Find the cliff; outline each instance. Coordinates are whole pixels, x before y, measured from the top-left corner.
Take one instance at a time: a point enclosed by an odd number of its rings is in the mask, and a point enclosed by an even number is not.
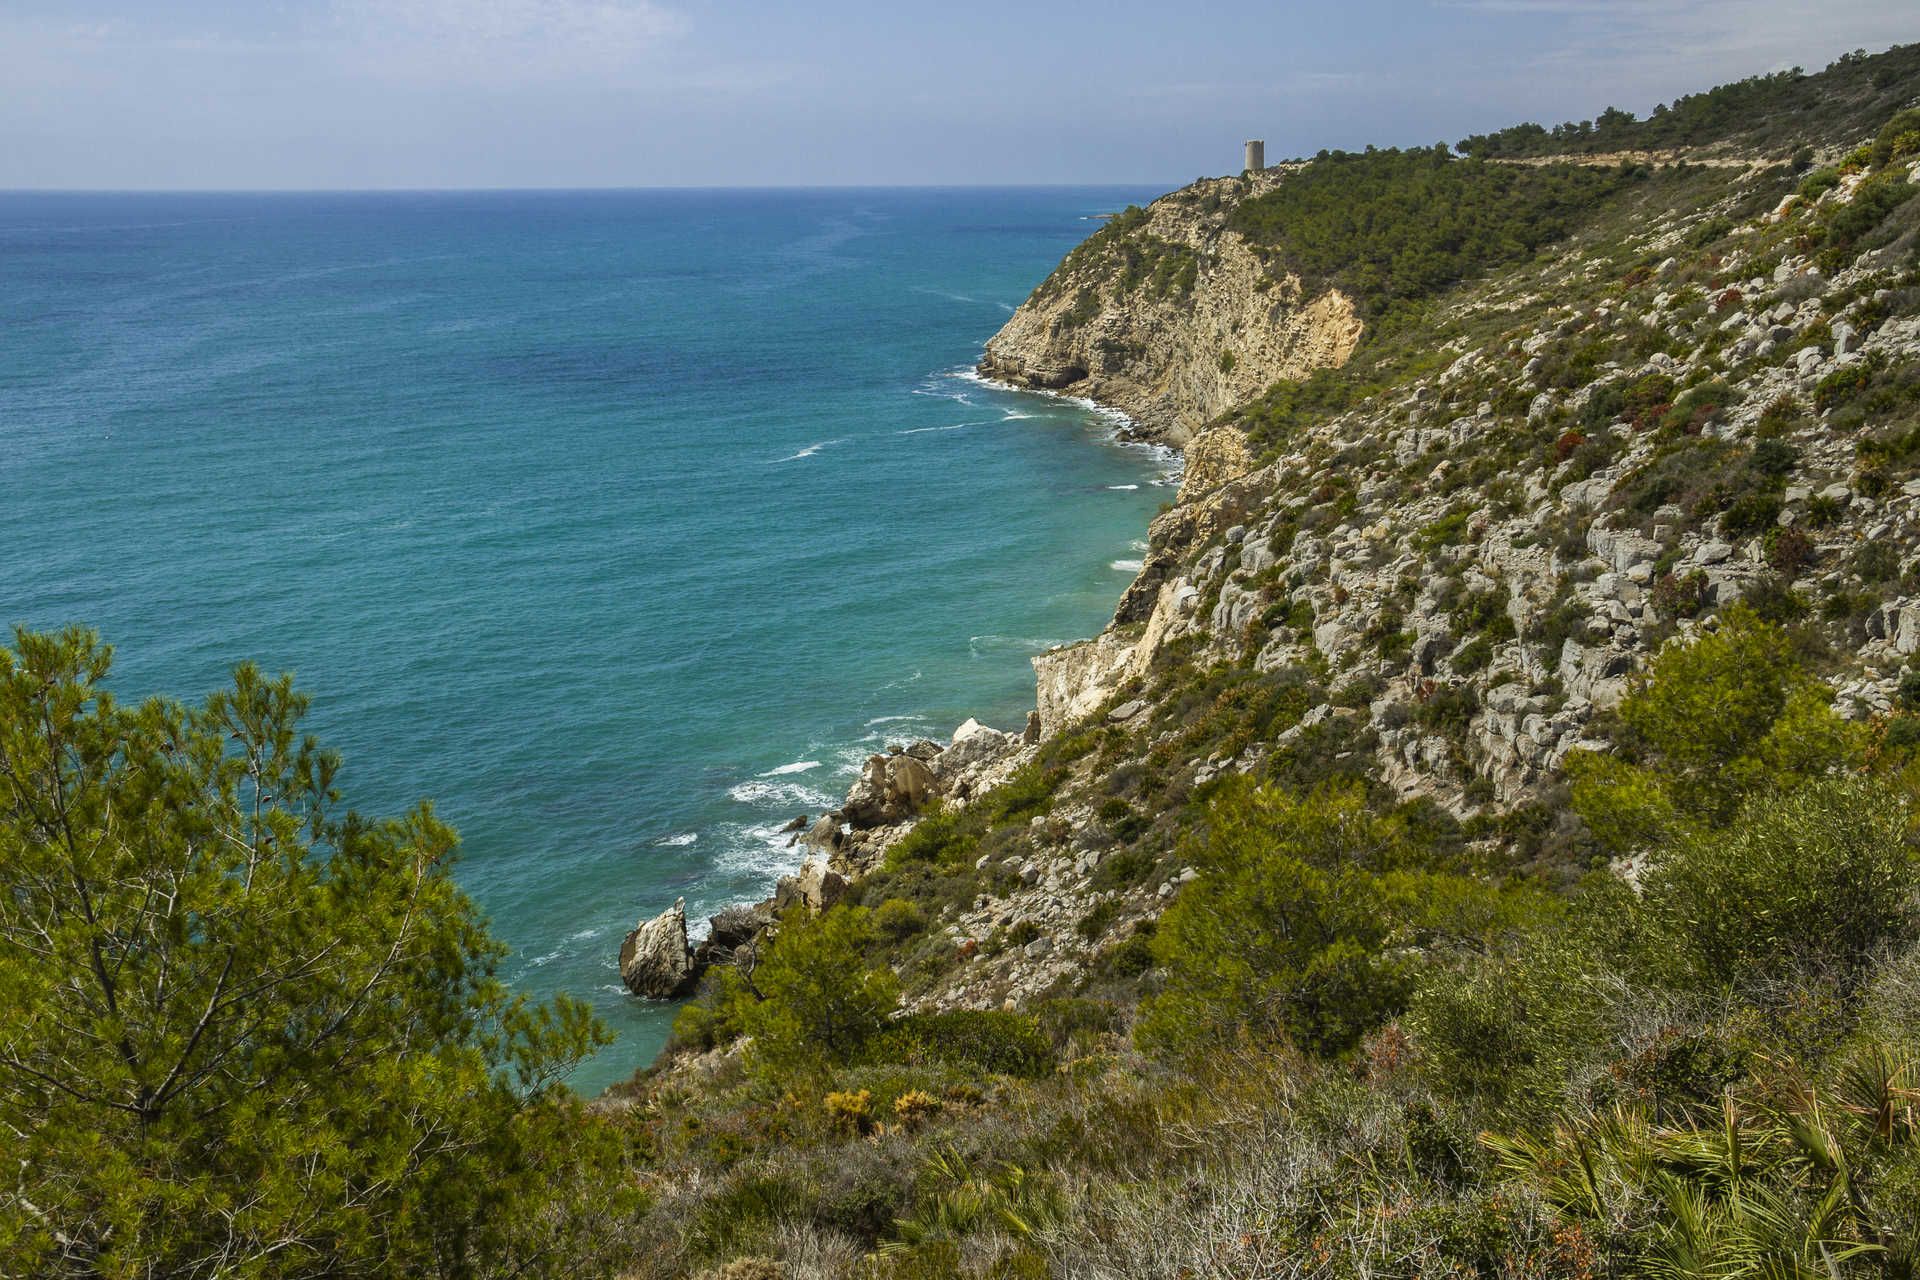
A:
[[[720,1212],[803,1166],[819,1182],[857,1164],[860,1189],[815,1194],[803,1242],[786,1207],[752,1238],[802,1274],[854,1274],[819,1262],[851,1196],[894,1197],[860,1238],[947,1275],[1359,1274],[1389,1245],[1413,1275],[1654,1269],[1672,1215],[1627,1167],[1731,1124],[1758,1140],[1772,1099],[1855,1068],[1835,1045],[1906,1055],[1920,1032],[1920,864],[1911,857],[1920,714],[1920,109],[1920,57],[1903,50],[1825,73],[1877,93],[1858,124],[1653,164],[1381,152],[1194,185],[1114,218],[1069,257],[987,344],[983,373],[1120,407],[1187,456],[1178,498],[1151,523],[1143,566],[1099,636],[1036,657],[1036,708],[1023,733],[964,726],[950,744],[902,743],[873,758],[844,806],[795,832],[814,859],[764,911],[742,980],[722,973],[684,1017],[661,1068],[611,1099],[688,1152],[662,1202],[668,1218]],[[848,974],[887,987],[867,1039],[772,1085],[754,1033],[787,1014],[759,977],[788,930],[842,979],[778,977],[839,1016]],[[1568,1143],[1613,1144],[1629,1225],[1554,1196]],[[1683,974],[1705,933],[1729,935],[1723,957]],[[1781,1196],[1806,1197],[1795,1156],[1781,1156]],[[1906,906],[1860,908],[1855,890],[1873,883]],[[692,1256],[723,1259],[741,1250],[681,1235]]]
[[[1125,411],[1146,436],[1182,446],[1204,423],[1282,378],[1300,378],[1317,368],[1339,366],[1351,355],[1364,329],[1350,300],[1337,289],[1308,290],[1297,275],[1277,270],[1247,239],[1227,226],[1227,214],[1241,202],[1285,179],[1283,168],[1247,178],[1202,181],[1139,208],[1116,214],[1045,281],[986,345],[981,373],[1020,386],[1067,391]]]

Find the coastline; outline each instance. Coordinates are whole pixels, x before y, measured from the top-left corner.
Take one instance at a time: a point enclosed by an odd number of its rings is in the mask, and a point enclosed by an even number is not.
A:
[[[999,785],[1034,758],[1042,741],[1042,660],[1097,640],[1106,627],[1053,645],[1030,658],[1035,676],[1024,725],[1012,731],[997,730],[969,715],[943,744],[928,738],[887,741],[864,762],[839,806],[818,816],[802,811],[773,830],[800,856],[763,899],[730,902],[708,918],[703,936],[687,926],[684,896],[652,917],[643,915],[623,940],[618,955],[619,975],[634,998],[670,1003],[688,997],[711,967],[733,963],[736,953],[753,947],[786,908],[802,904],[816,911],[834,904],[884,859],[886,851],[916,826],[926,806],[936,800],[956,808]],[[1073,406],[1108,427],[1107,441],[1151,458],[1159,474],[1150,484],[1178,491],[1184,474],[1185,450],[1119,407],[1059,390],[1021,385],[984,373],[984,360],[943,374],[996,392],[1039,397]],[[1114,599],[1116,610],[1136,587],[1144,560],[1110,561],[1132,573]],[[667,1063],[671,1046],[664,1046],[651,1064],[638,1069],[650,1071]],[[1144,553],[1146,529],[1132,545]]]

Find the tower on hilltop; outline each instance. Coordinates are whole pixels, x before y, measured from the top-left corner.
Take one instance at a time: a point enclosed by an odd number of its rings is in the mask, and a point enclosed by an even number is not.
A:
[[[1245,162],[1243,168],[1247,171],[1257,172],[1265,169],[1264,152],[1264,140],[1255,139],[1245,141]]]

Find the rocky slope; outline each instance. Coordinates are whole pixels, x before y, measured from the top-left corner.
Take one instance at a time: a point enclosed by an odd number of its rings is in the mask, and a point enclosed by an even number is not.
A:
[[[1806,178],[1783,164],[1672,166],[1640,172],[1551,251],[1457,287],[1416,326],[1366,336],[1337,287],[1310,298],[1223,227],[1235,205],[1288,176],[1198,183],[1098,232],[992,339],[982,368],[1031,385],[1063,386],[1137,415],[1160,437],[1187,445],[1179,499],[1153,522],[1145,565],[1099,637],[1036,657],[1037,711],[1021,734],[964,726],[951,744],[903,744],[872,760],[843,808],[795,830],[812,859],[747,926],[716,919],[715,937],[749,938],[787,903],[913,897],[931,917],[895,958],[914,1008],[1019,1007],[1042,995],[1127,988],[1152,920],[1194,875],[1182,855],[1191,799],[1233,772],[1297,787],[1351,778],[1387,804],[1410,804],[1515,867],[1573,876],[1594,854],[1562,800],[1568,753],[1610,749],[1613,708],[1651,655],[1738,602],[1799,629],[1847,715],[1872,719],[1920,701],[1908,664],[1920,635],[1920,147],[1881,147]],[[684,929],[639,969],[686,982]],[[922,863],[950,864],[962,848],[966,868],[929,877]]]
[[[1255,247],[1226,225],[1226,215],[1239,202],[1285,179],[1284,167],[1245,178],[1204,181],[1114,217],[1042,284],[986,346],[981,372],[1020,386],[1064,390],[1125,411],[1148,437],[1181,446],[1207,421],[1275,382],[1346,362],[1363,328],[1351,301],[1336,288],[1308,294],[1297,275],[1276,272]]]

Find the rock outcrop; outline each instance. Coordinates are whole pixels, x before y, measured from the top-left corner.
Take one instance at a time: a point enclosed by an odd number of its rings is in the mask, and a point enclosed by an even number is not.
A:
[[[1176,446],[1184,445],[1205,423],[1281,378],[1292,378],[1347,361],[1363,329],[1350,299],[1335,289],[1307,297],[1297,276],[1273,274],[1269,264],[1225,222],[1234,204],[1286,178],[1284,166],[1250,178],[1203,181],[1154,202],[1144,211],[1116,216],[1027,300],[987,344],[980,368],[984,375],[1022,386],[1069,392],[1127,412],[1143,434]]]
[[[628,933],[619,955],[622,979],[634,994],[663,1000],[689,994],[711,966],[732,963],[778,925],[781,916],[795,909],[819,913],[844,899],[854,879],[876,867],[886,848],[909,830],[929,805],[938,802],[959,806],[1001,782],[1033,755],[1040,733],[1008,734],[968,720],[945,747],[923,739],[868,758],[841,808],[807,825],[804,814],[784,827],[808,853],[795,872],[778,880],[773,895],[758,904],[732,906],[711,918],[708,937],[696,947],[689,947],[683,900]]]
[[[620,952],[619,965],[622,980],[633,994],[652,999],[673,999],[691,991],[697,976],[693,952],[688,943],[684,898],[651,920],[644,920],[626,936]]]

